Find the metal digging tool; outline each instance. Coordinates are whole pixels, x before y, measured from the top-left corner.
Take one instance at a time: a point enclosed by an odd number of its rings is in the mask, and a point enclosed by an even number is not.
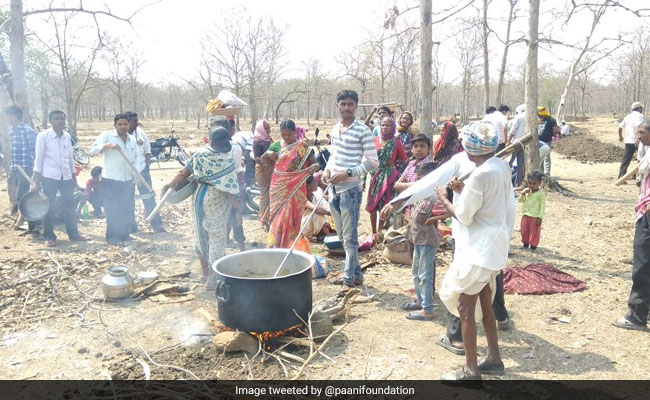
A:
[[[323,195],[319,200],[305,222],[295,240],[279,266],[273,276],[274,278],[277,277],[280,271],[293,251],[298,241],[302,235],[306,227],[315,213],[317,209],[320,205],[325,196]],[[332,185],[330,182],[324,191],[324,193],[327,193]]]

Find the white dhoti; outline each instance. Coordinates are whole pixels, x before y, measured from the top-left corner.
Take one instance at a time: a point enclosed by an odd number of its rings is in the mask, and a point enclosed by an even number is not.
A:
[[[473,295],[480,293],[483,288],[488,285],[491,291],[491,296],[490,307],[495,296],[496,286],[496,278],[499,273],[499,270],[493,270],[470,264],[452,263],[449,269],[443,279],[439,293],[439,297],[449,312],[458,317],[460,317],[458,310],[460,294]],[[475,309],[475,319],[479,322],[482,318],[482,312],[479,298],[477,301]]]

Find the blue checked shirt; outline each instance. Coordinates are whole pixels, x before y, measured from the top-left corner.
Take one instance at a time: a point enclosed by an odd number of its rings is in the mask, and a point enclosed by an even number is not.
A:
[[[17,164],[26,170],[33,170],[35,155],[36,132],[26,124],[22,123],[12,127],[10,132],[11,146],[11,171],[17,171]]]

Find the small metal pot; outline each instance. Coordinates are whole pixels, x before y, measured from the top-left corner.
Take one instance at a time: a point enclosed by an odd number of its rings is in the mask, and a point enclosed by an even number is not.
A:
[[[129,297],[133,294],[133,284],[134,280],[133,277],[128,274],[128,268],[123,265],[116,265],[108,268],[107,273],[102,279],[101,286],[103,295],[108,299],[121,299]]]
[[[228,327],[250,332],[263,332],[283,330],[301,323],[300,318],[306,321],[312,309],[312,270],[315,260],[313,256],[299,251],[293,251],[277,277],[272,277],[289,249],[257,249],[229,255],[217,260],[212,267],[217,275],[216,295],[218,302],[218,315],[221,322]]]

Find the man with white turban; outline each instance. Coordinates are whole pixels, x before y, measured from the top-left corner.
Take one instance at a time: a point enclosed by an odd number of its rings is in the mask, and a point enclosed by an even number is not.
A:
[[[455,206],[447,199],[445,189],[437,187],[437,195],[445,207],[459,223],[453,262],[443,280],[439,294],[448,311],[461,318],[463,340],[465,348],[465,366],[443,375],[442,380],[464,380],[481,379],[481,374],[504,374],[504,366],[499,354],[496,319],[492,310],[497,275],[506,266],[511,230],[508,225],[510,204],[513,200],[510,168],[507,162],[494,157],[498,143],[498,135],[492,124],[481,122],[470,125],[464,132],[462,143],[469,159],[476,164],[476,168],[465,182],[455,179],[449,185],[460,195]],[[488,356],[478,365],[476,350],[476,318],[481,318],[488,344]],[[480,307],[475,307],[478,300]]]

